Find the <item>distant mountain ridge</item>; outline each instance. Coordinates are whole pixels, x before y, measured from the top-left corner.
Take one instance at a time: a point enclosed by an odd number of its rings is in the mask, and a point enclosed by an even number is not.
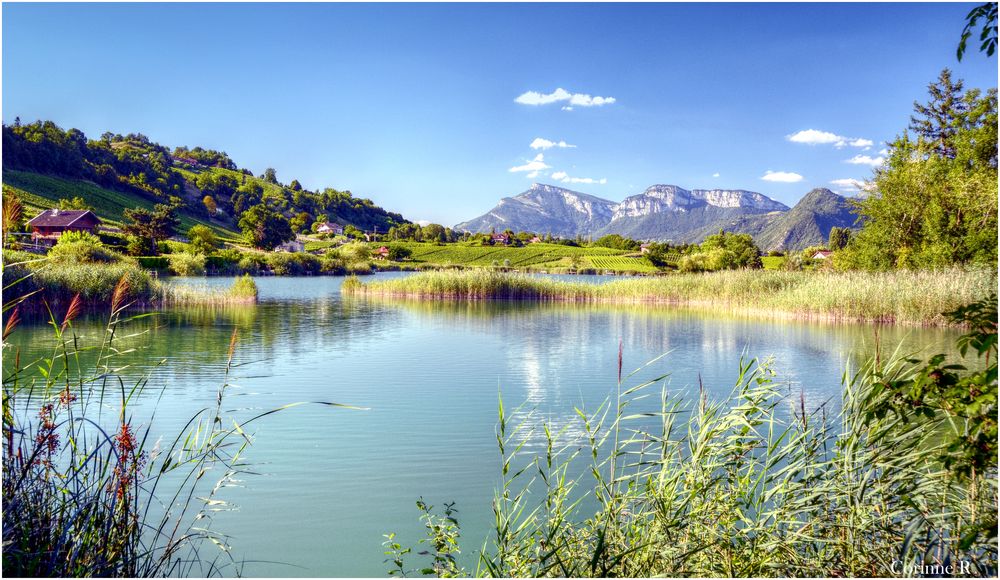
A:
[[[454,229],[475,232],[506,229],[550,233],[560,237],[591,236],[596,237],[614,233],[637,239],[686,243],[699,242],[709,235],[720,230],[751,234],[762,249],[797,249],[826,243],[831,227],[853,227],[855,220],[848,200],[824,188],[810,191],[793,209],[760,193],[739,189],[685,189],[675,185],[657,184],[618,203],[556,186],[536,183],[523,193],[502,199],[498,205],[484,215],[456,225]]]

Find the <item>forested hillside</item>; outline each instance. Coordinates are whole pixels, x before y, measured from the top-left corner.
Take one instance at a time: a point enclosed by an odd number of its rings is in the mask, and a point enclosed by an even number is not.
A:
[[[64,130],[50,120],[21,125],[18,119],[13,125],[3,125],[3,157],[4,183],[17,189],[30,205],[55,205],[59,200],[79,197],[105,219],[120,221],[123,209],[138,207],[148,208],[158,204],[168,205],[179,211],[182,221],[208,223],[222,232],[235,233],[242,218],[250,209],[261,206],[253,215],[264,214],[287,220],[294,232],[306,232],[318,221],[329,221],[366,230],[386,231],[394,225],[408,222],[401,215],[384,210],[369,199],[356,197],[349,191],[326,188],[321,191],[308,191],[295,179],[286,184],[279,181],[274,169],[269,168],[259,176],[237,165],[226,153],[202,148],[177,147],[171,150],[139,133],[125,135],[105,133],[98,139],[90,139],[77,129]]]

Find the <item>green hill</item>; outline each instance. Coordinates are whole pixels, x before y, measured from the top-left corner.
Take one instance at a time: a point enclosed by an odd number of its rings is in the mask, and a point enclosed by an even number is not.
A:
[[[11,189],[17,194],[25,207],[25,217],[29,219],[44,210],[58,206],[60,199],[82,198],[100,218],[110,225],[120,225],[123,218],[123,210],[137,207],[152,210],[156,202],[134,193],[109,190],[86,181],[70,179],[23,171],[4,170],[2,175],[4,190]],[[239,240],[241,235],[231,227],[217,221],[194,215],[182,210],[179,214],[181,222],[179,230],[184,232],[196,223],[210,226],[222,239]]]

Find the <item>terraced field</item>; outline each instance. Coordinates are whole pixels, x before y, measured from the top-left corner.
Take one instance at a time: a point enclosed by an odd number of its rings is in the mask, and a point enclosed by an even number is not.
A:
[[[588,256],[587,258],[597,269],[617,271],[628,271],[646,273],[654,273],[660,271],[644,258],[637,257],[617,256]]]

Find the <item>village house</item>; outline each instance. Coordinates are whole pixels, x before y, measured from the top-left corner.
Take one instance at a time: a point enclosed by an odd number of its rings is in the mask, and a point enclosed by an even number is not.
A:
[[[373,258],[377,260],[387,260],[389,255],[389,250],[386,246],[382,246],[373,252]]]
[[[642,254],[646,254],[650,252],[651,244],[652,243],[642,243],[640,246],[640,251]]]
[[[542,242],[542,240],[539,236],[535,236],[530,239],[529,243],[531,243],[533,244]]]
[[[491,235],[491,242],[495,244],[510,245],[511,237],[506,233],[495,233]]]
[[[325,222],[318,226],[316,231],[321,234],[340,235],[344,235],[344,227],[338,224],[330,222]]]
[[[824,260],[829,258],[834,252],[827,250],[818,250],[812,257],[813,260]]]
[[[62,234],[69,231],[78,231],[95,233],[102,222],[91,210],[62,210],[57,208],[44,211],[28,222],[31,232],[32,241],[37,244],[54,245]]]

